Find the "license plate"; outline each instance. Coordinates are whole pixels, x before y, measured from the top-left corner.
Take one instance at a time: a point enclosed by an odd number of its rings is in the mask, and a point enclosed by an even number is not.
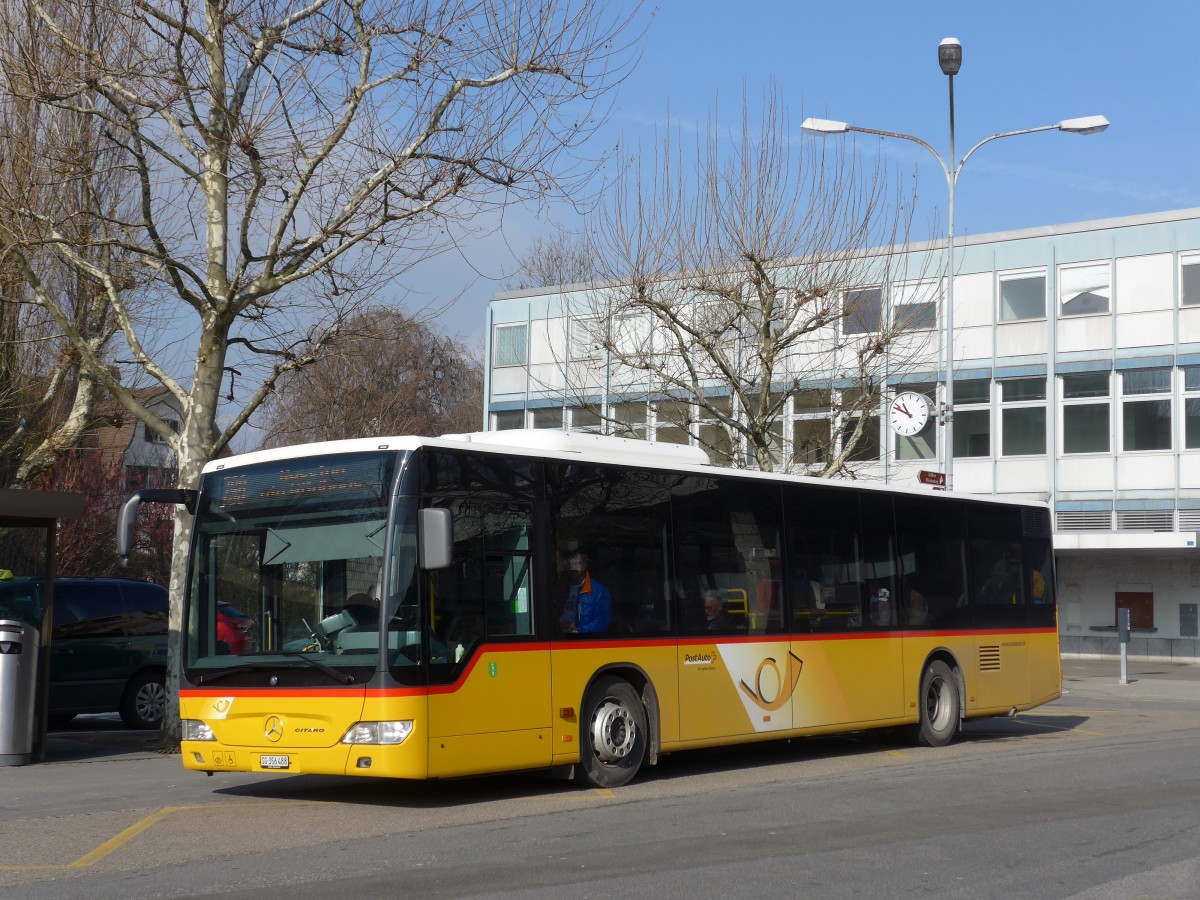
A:
[[[290,757],[286,755],[260,755],[260,766],[265,769],[287,769],[290,765]]]

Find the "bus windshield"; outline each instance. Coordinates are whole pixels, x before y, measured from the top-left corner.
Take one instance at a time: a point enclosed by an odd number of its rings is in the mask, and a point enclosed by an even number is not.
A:
[[[379,452],[320,456],[259,464],[206,474],[194,530],[195,545],[186,626],[185,668],[192,683],[348,684],[365,682],[378,666],[380,642],[380,600],[386,588],[387,558],[405,572],[400,590],[405,592],[414,568],[412,503],[400,503],[393,538],[397,553],[387,554],[389,503],[397,473],[403,471],[406,454]]]

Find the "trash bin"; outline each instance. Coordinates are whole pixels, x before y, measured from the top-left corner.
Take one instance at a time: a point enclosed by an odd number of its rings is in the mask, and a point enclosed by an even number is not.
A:
[[[40,632],[35,626],[3,618],[0,622],[0,766],[24,765],[33,762],[34,729],[38,666],[40,647]]]

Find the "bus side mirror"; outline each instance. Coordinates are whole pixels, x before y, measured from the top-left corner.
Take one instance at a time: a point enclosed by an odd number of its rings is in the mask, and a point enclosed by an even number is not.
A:
[[[448,567],[452,560],[452,542],[453,528],[451,510],[444,508],[424,508],[419,510],[418,527],[418,557],[420,569],[440,569]]]
[[[155,502],[185,505],[189,512],[194,515],[196,511],[198,500],[198,492],[194,490],[180,489],[143,489],[133,493],[122,507],[119,515],[116,538],[116,546],[119,564],[123,569],[126,565],[133,542],[133,535],[138,508],[142,502]]]

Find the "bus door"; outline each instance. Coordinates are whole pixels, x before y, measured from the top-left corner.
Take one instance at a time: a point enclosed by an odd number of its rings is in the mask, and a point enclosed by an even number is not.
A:
[[[889,497],[869,494],[856,495],[843,489],[798,485],[785,488],[787,512],[788,599],[794,637],[792,654],[804,666],[793,704],[796,729],[874,723],[903,716],[903,645],[899,635],[892,506]]]
[[[533,643],[531,504],[462,497],[439,504],[453,510],[453,555],[450,567],[426,573],[426,607],[428,616],[430,688],[429,704],[430,776],[441,776],[549,765],[552,750],[550,736],[550,654],[544,647]]]
[[[681,634],[678,652],[680,738],[685,741],[782,731],[792,727],[792,699],[801,678],[801,662],[792,654],[783,613],[779,543],[781,510],[779,486],[708,477],[683,479],[675,488],[675,581],[679,597]]]
[[[968,708],[983,710],[1005,709],[1028,702],[1030,697],[1030,655],[1028,623],[1029,610],[1023,580],[1020,512],[1016,507],[982,505],[969,509],[968,524],[970,538],[968,543],[972,615],[977,632],[976,641],[975,703]]]

